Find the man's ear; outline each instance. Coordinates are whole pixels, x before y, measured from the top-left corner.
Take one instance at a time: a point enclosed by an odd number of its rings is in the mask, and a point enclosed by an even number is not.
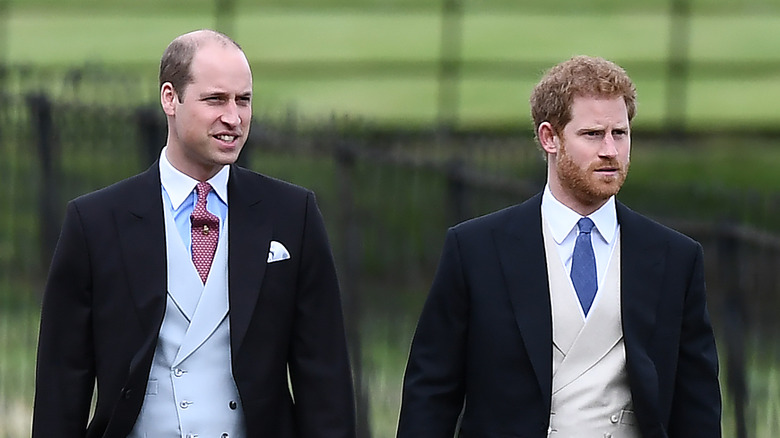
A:
[[[161,105],[163,110],[166,115],[171,116],[175,116],[175,108],[178,101],[178,96],[173,86],[170,82],[166,82],[162,84],[160,93]]]
[[[537,133],[538,140],[543,150],[549,154],[555,154],[558,152],[559,144],[559,138],[552,126],[549,122],[545,121],[540,124]]]

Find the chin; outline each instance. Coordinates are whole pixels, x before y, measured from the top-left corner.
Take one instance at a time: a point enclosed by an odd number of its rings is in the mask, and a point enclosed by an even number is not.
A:
[[[215,161],[219,162],[220,164],[225,165],[232,164],[236,162],[240,154],[241,149],[234,151],[224,152],[220,153],[216,158],[215,156]]]
[[[616,187],[605,187],[598,190],[594,191],[594,197],[597,197],[599,200],[604,201],[608,200],[611,197],[617,195],[620,189],[620,185]]]

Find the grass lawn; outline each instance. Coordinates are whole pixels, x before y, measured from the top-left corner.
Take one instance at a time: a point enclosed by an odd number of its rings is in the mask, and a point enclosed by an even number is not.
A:
[[[241,9],[232,32],[254,65],[257,110],[292,107],[306,116],[325,117],[333,113],[363,117],[382,124],[424,126],[436,121],[438,91],[437,76],[440,18],[435,11],[381,13],[372,10],[320,11],[255,7]],[[503,13],[487,12],[467,13],[463,23],[463,76],[458,88],[457,118],[463,127],[528,127],[527,97],[544,69],[575,54],[584,53],[607,57],[624,65],[637,83],[640,106],[636,129],[660,127],[665,123],[667,104],[666,65],[670,23],[664,13],[597,15],[541,15],[515,10]],[[780,52],[773,49],[780,36],[780,13],[761,15],[722,16],[698,15],[692,20],[690,50],[693,65],[684,114],[694,128],[773,127],[780,123]],[[212,12],[203,8],[179,12],[139,13],[136,9],[122,13],[111,10],[87,14],[74,9],[50,13],[36,9],[13,9],[8,26],[8,60],[14,64],[68,66],[95,63],[121,66],[149,79],[149,87],[154,94],[157,62],[166,44],[176,35],[197,28],[215,26]],[[757,68],[740,67],[741,63],[759,63]],[[492,67],[480,63],[494,61],[501,63]],[[713,71],[712,62],[724,67]]]

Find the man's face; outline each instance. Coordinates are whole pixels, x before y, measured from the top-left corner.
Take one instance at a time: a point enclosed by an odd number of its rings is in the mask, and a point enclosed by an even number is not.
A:
[[[611,99],[602,99],[587,97],[575,97],[571,109],[572,118],[558,138],[558,152],[551,157],[550,174],[552,192],[561,202],[582,214],[588,214],[597,209],[612,196],[618,193],[626,178],[630,162],[630,128],[625,101],[622,97]]]
[[[218,172],[222,166],[236,161],[249,133],[251,117],[252,77],[249,65],[243,53],[235,47],[209,42],[198,49],[191,64],[192,83],[188,84],[182,95],[167,84],[169,90],[164,83],[161,94],[164,110],[169,117],[168,159],[177,169],[198,180],[206,180]]]

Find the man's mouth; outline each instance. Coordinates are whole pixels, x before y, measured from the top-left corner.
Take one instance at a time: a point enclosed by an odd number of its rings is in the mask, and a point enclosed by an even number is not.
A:
[[[238,137],[237,135],[221,134],[219,135],[215,135],[215,138],[224,142],[231,143],[235,141]]]

